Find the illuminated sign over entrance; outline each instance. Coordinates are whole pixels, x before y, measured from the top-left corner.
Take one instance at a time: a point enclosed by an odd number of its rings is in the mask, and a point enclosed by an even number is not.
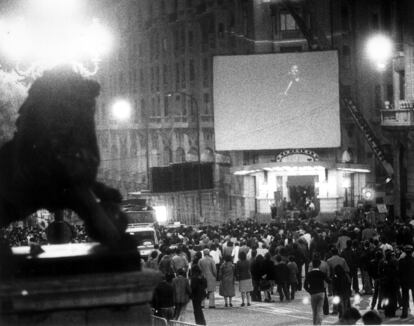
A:
[[[319,155],[313,151],[306,149],[290,149],[284,151],[280,153],[276,156],[276,162],[314,162],[319,161]]]

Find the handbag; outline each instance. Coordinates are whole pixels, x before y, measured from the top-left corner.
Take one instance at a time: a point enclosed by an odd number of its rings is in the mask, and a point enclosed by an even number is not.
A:
[[[259,282],[259,287],[261,291],[268,290],[270,287],[270,281],[266,279],[261,279]]]

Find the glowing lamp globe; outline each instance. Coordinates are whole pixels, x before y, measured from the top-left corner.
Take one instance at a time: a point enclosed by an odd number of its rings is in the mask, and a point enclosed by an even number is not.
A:
[[[392,40],[388,37],[384,35],[379,34],[370,38],[367,43],[366,48],[367,54],[370,59],[374,62],[379,70],[384,70],[388,61],[392,58],[394,49],[393,48],[393,44]]]
[[[115,119],[119,121],[124,121],[128,119],[131,115],[131,107],[128,101],[124,100],[118,100],[113,104],[112,109],[112,114]]]

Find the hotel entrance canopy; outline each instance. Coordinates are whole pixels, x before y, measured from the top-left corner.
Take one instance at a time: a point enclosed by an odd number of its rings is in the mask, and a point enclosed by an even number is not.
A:
[[[369,166],[365,164],[340,163],[321,161],[312,161],[308,162],[277,162],[259,163],[248,165],[232,167],[230,170],[233,175],[250,175],[263,172],[274,172],[287,175],[308,175],[317,174],[326,169],[336,169],[348,173],[369,173],[370,171]]]

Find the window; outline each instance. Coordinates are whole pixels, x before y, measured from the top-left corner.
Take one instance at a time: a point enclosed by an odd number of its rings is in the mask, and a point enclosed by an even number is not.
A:
[[[154,83],[155,79],[154,72],[154,67],[151,67],[150,70],[151,77],[150,86],[151,91],[155,90],[154,89]]]
[[[156,110],[157,110],[156,114],[157,116],[161,116],[161,101],[160,96],[157,96],[157,106]]]
[[[224,25],[223,23],[219,23],[218,28],[218,37],[219,39],[223,39],[224,37]]]
[[[165,63],[163,66],[163,83],[166,88],[168,85],[168,67]]]
[[[176,63],[176,67],[175,82],[176,90],[180,89],[179,88],[180,82],[180,67],[179,63]]]
[[[208,87],[209,85],[209,60],[208,58],[204,58],[203,61],[203,85],[204,87]]]
[[[280,30],[283,31],[289,31],[298,30],[298,27],[293,17],[288,13],[286,13],[282,12],[280,15]]]
[[[372,14],[371,21],[372,27],[374,30],[378,30],[379,28],[379,18],[377,13],[373,13],[375,14]]]
[[[170,115],[169,104],[169,96],[165,96],[164,99],[164,116],[166,116],[166,117]]]
[[[182,108],[181,97],[180,95],[176,95],[175,98],[175,106],[177,115],[182,115]]]
[[[386,88],[387,92],[387,95],[386,100],[390,101],[390,103],[393,103],[394,101],[394,96],[393,85],[391,84],[387,84]]]
[[[159,35],[157,31],[154,36],[154,52],[155,58],[158,58],[159,57],[160,49]]]
[[[156,91],[159,91],[160,89],[160,71],[159,66],[156,66],[155,73],[156,74],[155,77],[155,81]]]
[[[185,36],[186,38],[185,27],[183,26],[181,26],[180,31],[180,37],[181,41],[180,42],[181,46],[181,50],[184,51],[186,42]]]
[[[194,81],[195,77],[195,74],[194,61],[192,58],[189,62],[189,75],[190,81]]]
[[[209,113],[210,95],[209,93],[205,93],[203,96],[204,108],[204,114],[208,115]]]
[[[134,103],[135,110],[134,110],[135,112],[134,117],[134,121],[135,123],[139,123],[141,119],[140,115],[139,114],[139,109],[138,100],[135,100]]]
[[[152,98],[151,101],[151,116],[155,117],[156,115],[156,107],[155,98]]]
[[[133,71],[133,78],[132,83],[133,93],[136,93],[137,92],[138,84],[138,72],[136,68],[134,68]]]
[[[188,34],[188,44],[190,48],[192,48],[194,43],[194,36],[193,31],[189,31]]]
[[[144,120],[146,112],[146,103],[144,98],[142,98],[141,101],[141,120]]]
[[[165,2],[162,0],[160,4],[160,14],[163,15],[165,14]]]
[[[177,26],[174,31],[174,49],[177,53],[179,46],[179,29]]]
[[[186,64],[184,60],[183,60],[181,65],[182,67],[182,72],[181,87],[184,88],[186,87]]]
[[[243,19],[242,21],[243,35],[248,35],[248,10],[246,5],[244,5],[242,9],[242,13]]]
[[[374,89],[374,97],[375,95],[374,102],[375,108],[377,109],[381,108],[381,102],[382,104],[381,97],[381,86],[377,84]]]
[[[348,8],[344,3],[341,7],[341,24],[344,31],[348,31],[349,29],[349,12]]]
[[[347,45],[343,45],[342,48],[342,54],[344,66],[345,68],[350,69],[351,67],[351,60],[350,53],[351,55],[350,47]]]

